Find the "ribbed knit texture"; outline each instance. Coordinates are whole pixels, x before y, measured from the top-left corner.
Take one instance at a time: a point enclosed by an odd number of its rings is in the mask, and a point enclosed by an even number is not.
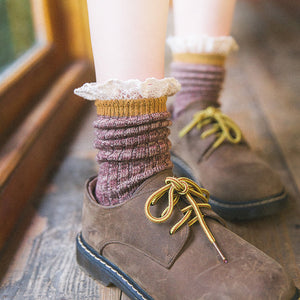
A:
[[[162,112],[167,110],[166,104],[167,96],[164,96],[159,98],[153,98],[145,99],[147,98],[137,99],[130,99],[122,100],[124,99],[108,100],[96,100],[95,104],[97,108],[97,114],[102,115],[114,117],[127,117],[134,116],[151,114],[159,112]]]
[[[168,136],[170,132],[168,126],[170,126],[169,113],[167,111],[150,114],[127,117],[98,116],[94,124],[96,139],[94,145],[99,151],[97,155],[97,160],[100,166],[96,188],[96,197],[99,203],[106,206],[119,204],[129,199],[142,182],[151,176],[166,169],[172,168],[172,164],[170,160],[170,149],[171,145]]]
[[[181,86],[181,90],[176,95],[173,111],[173,117],[177,117],[187,106],[194,102],[199,101],[204,101],[214,106],[218,105],[218,100],[220,92],[222,88],[223,83],[225,74],[225,69],[221,66],[208,65],[200,64],[192,64],[177,62],[173,62],[171,65],[171,74],[180,82]]]

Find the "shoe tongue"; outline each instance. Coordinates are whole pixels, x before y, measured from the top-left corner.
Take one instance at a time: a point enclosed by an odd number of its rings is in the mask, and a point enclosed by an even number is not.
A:
[[[180,138],[179,139],[176,135],[175,140],[178,139],[177,149],[180,148],[180,151],[187,151],[181,149],[187,149],[188,147],[188,152],[190,157],[186,157],[187,161],[191,158],[196,158],[196,163],[200,162],[205,154],[211,147],[216,140],[217,136],[213,134],[203,139],[201,135],[205,130],[209,130],[214,124],[208,124],[199,130],[196,126],[189,131],[186,135]],[[192,103],[187,107],[185,109],[173,122],[173,124],[178,132],[178,133],[189,124],[190,124],[193,119],[195,114],[202,110],[206,109],[208,106],[206,102],[206,105],[203,101],[199,102]]]
[[[165,181],[166,177],[170,177],[174,176],[172,170],[170,169],[168,169],[164,171],[154,175],[145,180],[144,183],[139,186],[132,196],[133,197],[138,196],[145,193],[145,189],[146,190],[150,192],[153,192],[157,190],[165,185]]]
[[[220,106],[218,102],[204,101],[195,101],[186,106],[178,115],[176,118],[181,118],[183,117],[189,120],[190,120],[193,118],[194,114],[209,107],[212,107],[219,108]]]
[[[134,194],[133,196],[137,197],[143,194],[145,194],[145,190],[149,194],[156,191],[160,188],[164,186],[166,184],[165,181],[166,177],[172,177],[174,176],[172,170],[165,170],[165,171],[151,177],[142,184],[137,190]],[[166,208],[167,202],[168,202],[167,195],[164,195],[157,203],[156,205],[152,207],[151,211],[155,217],[159,217],[161,214],[164,208]],[[211,209],[203,208],[202,207],[201,212],[206,216],[204,217],[210,218],[216,220],[223,225],[226,226],[226,224],[224,220]],[[178,203],[179,207],[182,208],[189,204],[188,203],[188,202],[183,201],[183,202]]]
[[[219,103],[212,102],[208,101],[197,101],[192,103],[185,108],[182,113],[187,114],[193,114],[193,115],[198,112],[202,110],[204,110],[208,108],[209,107],[213,107],[218,108],[220,107]]]

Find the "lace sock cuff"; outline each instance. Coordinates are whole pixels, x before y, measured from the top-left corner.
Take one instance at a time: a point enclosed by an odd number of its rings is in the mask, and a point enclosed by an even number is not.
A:
[[[233,51],[238,50],[238,46],[236,42],[233,37],[229,36],[225,36],[217,37],[208,36],[202,35],[204,36],[184,36],[186,37],[173,36],[168,38],[167,42],[171,49],[174,54],[190,53],[201,54],[213,54],[217,55],[226,56]]]
[[[149,78],[144,81],[142,81],[135,79],[125,81],[119,80],[114,79],[106,81],[102,83],[86,83],[81,87],[74,90],[75,94],[84,98],[88,100],[130,100],[146,98],[159,98],[167,96],[171,96],[175,94],[179,91],[181,86],[178,81],[174,78],[167,78],[161,79]]]

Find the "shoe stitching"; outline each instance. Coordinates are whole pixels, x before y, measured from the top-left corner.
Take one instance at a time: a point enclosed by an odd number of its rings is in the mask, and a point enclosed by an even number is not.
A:
[[[81,245],[84,250],[85,251],[91,256],[104,265],[112,271],[119,277],[129,285],[136,293],[142,297],[142,299],[147,300],[137,289],[135,289],[133,285],[116,270],[114,269],[99,258],[95,255],[82,243],[81,238],[82,237],[78,236],[78,241],[80,245]]]

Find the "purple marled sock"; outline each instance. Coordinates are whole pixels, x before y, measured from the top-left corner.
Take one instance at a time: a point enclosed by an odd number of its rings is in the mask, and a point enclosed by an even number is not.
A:
[[[170,160],[170,149],[171,145],[168,139],[170,122],[168,112],[164,112],[130,117],[115,117],[99,116],[94,123],[96,138],[94,145],[99,151],[97,155],[97,160],[100,167],[96,188],[96,197],[99,203],[106,206],[119,204],[130,198],[139,185],[147,178],[163,170],[172,168],[172,164]]]
[[[181,84],[181,90],[176,95],[173,111],[173,117],[177,118],[176,117],[190,104],[197,101],[205,101],[206,103],[210,103],[215,106],[218,105],[218,100],[224,79],[225,73],[224,67],[215,66],[211,65],[193,64],[174,62],[171,65],[171,75],[175,77]]]

